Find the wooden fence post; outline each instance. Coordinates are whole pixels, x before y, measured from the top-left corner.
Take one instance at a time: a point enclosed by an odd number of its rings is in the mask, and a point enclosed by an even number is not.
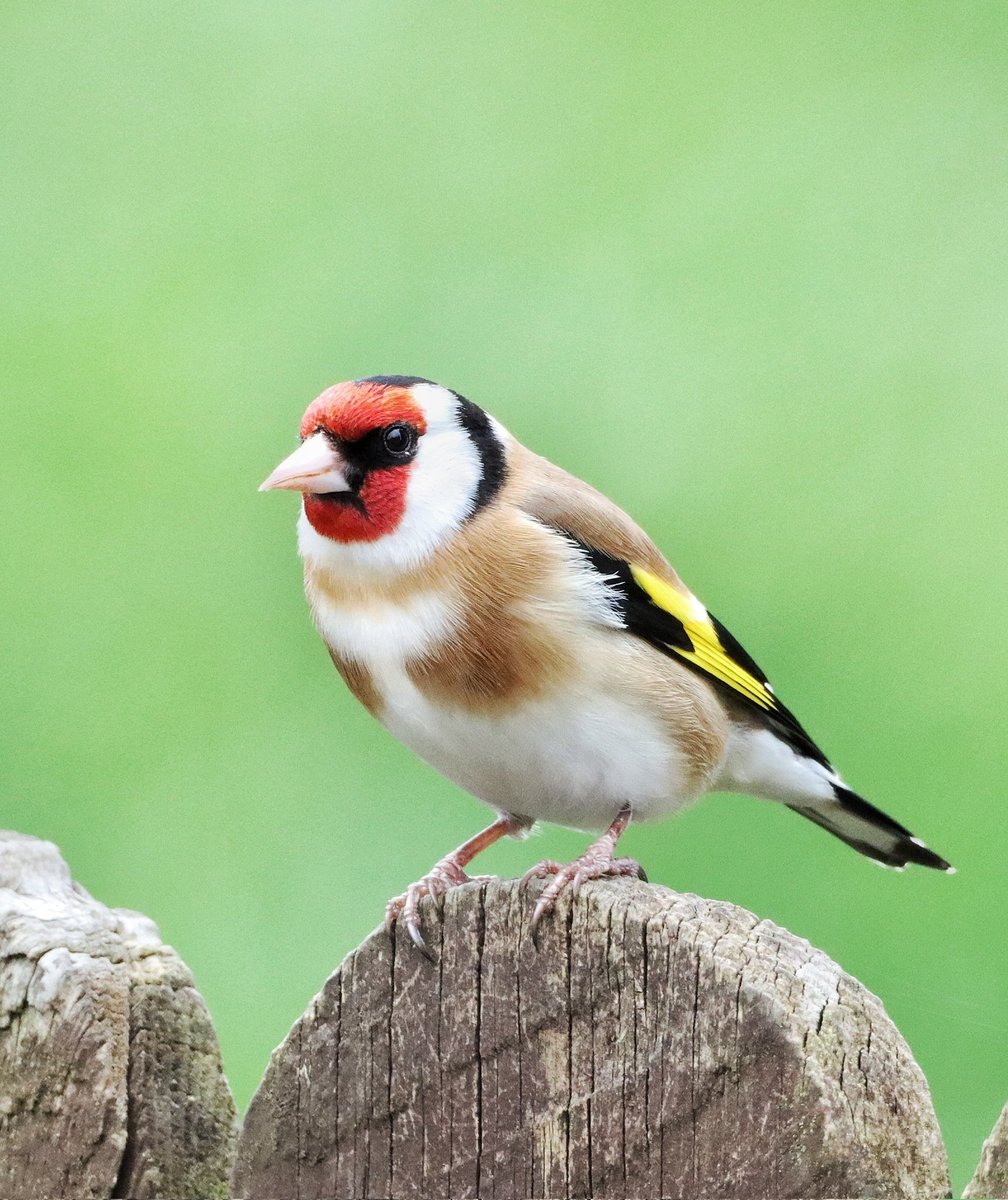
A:
[[[925,1079],[877,998],[809,944],[737,907],[626,880],[592,883],[543,922],[537,948],[528,933],[537,885],[495,880],[458,889],[422,913],[436,966],[420,956],[403,934],[376,933],[347,958],[275,1053],[245,1121],[232,1185],[239,1197],[574,1197],[896,1197],[916,1200],[950,1195],[946,1157]]]
[[[205,1006],[183,961],[162,941],[154,923],[137,913],[106,908],[75,883],[54,844],[12,833],[0,832],[0,1195],[9,1200],[130,1198],[134,1200],[209,1200],[226,1197],[236,1130],[235,1109],[222,1073],[216,1037]]]

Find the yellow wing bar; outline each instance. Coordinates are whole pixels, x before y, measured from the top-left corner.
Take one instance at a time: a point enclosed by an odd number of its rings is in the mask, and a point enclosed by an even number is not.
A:
[[[673,652],[733,689],[758,706],[767,710],[775,710],[779,707],[768,685],[763,683],[732,658],[723,645],[716,629],[706,609],[695,597],[683,593],[644,569],[631,564],[630,569],[636,583],[646,593],[653,603],[676,619],[682,626],[693,646],[692,652],[670,645]]]

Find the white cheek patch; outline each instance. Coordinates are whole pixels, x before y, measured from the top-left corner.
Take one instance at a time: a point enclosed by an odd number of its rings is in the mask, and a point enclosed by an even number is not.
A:
[[[395,530],[371,542],[338,542],[318,534],[302,511],[298,525],[299,550],[303,559],[341,573],[388,575],[410,570],[422,564],[451,537],[471,513],[483,471],[478,450],[458,421],[456,396],[434,384],[416,384],[411,393],[422,406],[428,427],[421,439],[407,479],[405,512]]]
[[[404,516],[393,536],[404,535],[410,540],[433,549],[447,535],[457,530],[473,510],[474,500],[483,472],[478,451],[467,433],[454,424],[444,429],[430,428],[421,440],[408,482]]]

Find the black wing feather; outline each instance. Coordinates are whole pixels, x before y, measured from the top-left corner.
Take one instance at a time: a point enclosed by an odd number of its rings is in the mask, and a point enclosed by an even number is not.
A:
[[[737,702],[742,702],[783,741],[798,753],[832,770],[831,764],[791,711],[781,703],[771,689],[766,675],[725,626],[711,614],[707,616],[726,655],[766,688],[766,707],[755,702],[680,653],[693,654],[697,648],[683,622],[656,602],[638,582],[629,563],[583,541],[568,531],[563,531],[604,578],[616,599],[619,612],[628,630],[701,675]]]

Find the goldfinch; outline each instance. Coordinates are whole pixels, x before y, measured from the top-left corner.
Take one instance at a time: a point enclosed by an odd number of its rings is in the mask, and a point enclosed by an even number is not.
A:
[[[310,404],[301,422],[301,444],[260,486],[302,492],[298,537],[310,613],[333,661],[354,696],[399,740],[498,814],[495,822],[449,854],[387,906],[387,923],[402,919],[422,950],[418,902],[467,881],[465,869],[478,853],[504,835],[520,837],[539,819],[601,834],[574,864],[541,863],[529,873],[551,877],[533,912],[533,927],[565,887],[610,874],[643,874],[636,862],[614,856],[617,840],[630,822],[663,819],[711,791],[739,792],[780,801],[875,861],[900,869],[910,862],[949,872],[951,866],[902,826],[850,790],[741,645],[689,590],[643,530],[603,494],[524,447],[496,420],[457,392],[416,376],[377,376],[333,385]]]

